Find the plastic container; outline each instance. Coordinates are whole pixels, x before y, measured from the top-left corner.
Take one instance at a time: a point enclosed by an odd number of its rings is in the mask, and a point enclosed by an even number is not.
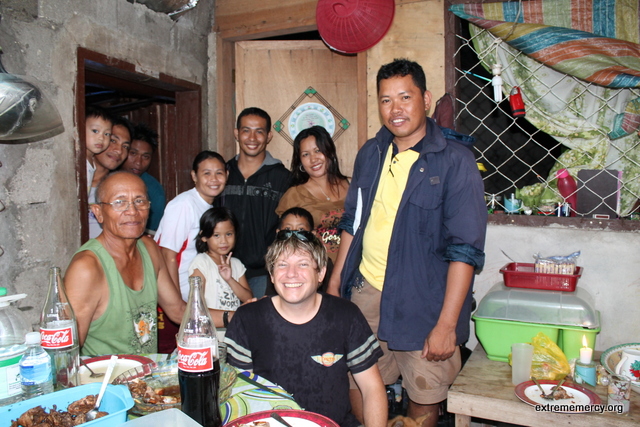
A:
[[[139,418],[131,420],[121,425],[121,427],[146,427],[150,426],[157,427],[202,427],[201,425],[178,409],[174,408],[169,409],[147,415],[143,418]]]
[[[4,379],[0,383],[0,406],[11,404],[22,400],[22,391],[19,373],[19,363],[22,356],[26,350],[25,339],[26,333],[30,331],[29,325],[23,315],[13,303],[26,297],[26,294],[22,294],[6,296],[7,292],[5,288],[0,288],[0,378]]]
[[[499,272],[503,274],[505,286],[509,287],[571,292],[575,291],[578,280],[581,276],[583,271],[582,267],[576,267],[576,274],[555,274],[539,273],[535,272],[535,263],[520,263],[514,262],[504,266]]]
[[[40,345],[40,332],[30,332],[26,334],[26,341],[27,349],[20,361],[20,372],[23,397],[25,400],[38,396],[53,392],[52,368],[51,357]]]
[[[558,190],[563,198],[565,202],[570,204],[570,216],[575,218],[576,214],[575,210],[577,207],[577,184],[575,180],[569,173],[567,169],[559,169],[556,173]]]
[[[475,322],[475,332],[489,359],[507,362],[512,343],[529,342],[539,332],[543,332],[562,349],[568,359],[579,357],[579,351],[582,346],[582,337],[586,336],[588,348],[595,348],[596,336],[600,331],[600,313],[595,310],[592,296],[585,290],[580,288],[573,292],[549,291],[513,288],[509,288],[500,283],[493,287],[480,302],[472,318]]]
[[[85,385],[79,386],[48,394],[0,408],[0,427],[10,427],[13,420],[19,418],[23,413],[32,408],[38,406],[42,406],[45,410],[49,411],[53,405],[57,406],[58,410],[65,410],[70,403],[85,397],[90,394],[98,394],[102,383],[92,383]],[[111,427],[120,425],[127,421],[127,410],[133,406],[134,402],[127,387],[123,385],[116,385],[108,384],[100,409],[109,413],[109,415],[81,425],[91,427]]]

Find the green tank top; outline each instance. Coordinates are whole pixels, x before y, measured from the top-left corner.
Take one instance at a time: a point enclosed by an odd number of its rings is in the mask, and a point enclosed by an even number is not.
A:
[[[151,258],[142,240],[138,240],[136,246],[142,257],[144,273],[144,281],[143,288],[139,291],[133,290],[124,284],[121,276],[116,267],[115,261],[98,240],[91,239],[82,246],[77,252],[88,250],[92,251],[99,259],[106,276],[109,288],[109,301],[105,312],[97,319],[91,322],[88,333],[80,354],[89,356],[111,354],[140,354],[157,353],[157,280]]]

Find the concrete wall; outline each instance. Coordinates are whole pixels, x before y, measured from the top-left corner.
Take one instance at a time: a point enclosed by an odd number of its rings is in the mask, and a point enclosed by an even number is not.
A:
[[[60,266],[65,271],[70,259],[80,242],[75,161],[75,146],[78,142],[78,131],[74,122],[75,112],[76,50],[79,46],[135,64],[143,69],[164,73],[184,80],[203,85],[203,94],[207,94],[208,38],[213,22],[213,0],[201,0],[196,8],[184,14],[176,21],[163,14],[154,12],[142,5],[129,3],[125,0],[20,0],[1,2],[0,44],[5,52],[2,59],[6,69],[13,74],[33,76],[43,83],[41,88],[57,107],[64,122],[65,132],[47,140],[22,144],[0,144],[0,199],[7,208],[0,214],[0,246],[5,252],[0,258],[0,286],[8,288],[9,293],[27,293],[28,297],[21,305],[31,322],[36,322],[47,291],[47,271],[52,266]],[[207,104],[203,99],[203,116],[208,117]],[[202,134],[208,136],[206,121]]]
[[[493,285],[503,280],[499,270],[510,261],[502,251],[518,262],[533,262],[533,255],[539,252],[544,256],[569,254],[576,251],[582,251],[577,264],[585,269],[578,283],[578,287],[587,290],[595,300],[595,308],[601,312],[601,331],[596,340],[596,350],[605,350],[615,345],[640,341],[640,254],[638,250],[640,239],[640,232],[620,232],[608,230],[581,230],[569,227],[551,226],[540,228],[509,225],[489,225],[487,230],[486,261],[484,271],[475,279],[475,298],[479,302]],[[473,350],[477,341],[474,335],[467,346]]]

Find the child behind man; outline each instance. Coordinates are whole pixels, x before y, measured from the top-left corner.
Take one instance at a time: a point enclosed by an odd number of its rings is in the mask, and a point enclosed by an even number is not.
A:
[[[101,153],[107,149],[109,145],[112,128],[112,119],[110,114],[105,110],[99,107],[91,106],[86,109],[85,120],[85,130],[86,134],[85,139],[86,146],[87,180],[87,193],[89,196],[94,175],[96,170],[94,156]]]
[[[234,311],[244,302],[253,297],[245,273],[246,269],[240,260],[231,256],[236,241],[237,219],[228,208],[219,207],[206,210],[200,220],[200,230],[196,238],[196,249],[198,253],[189,266],[189,276],[200,276],[204,282],[204,288],[205,300],[208,308],[230,311]]]

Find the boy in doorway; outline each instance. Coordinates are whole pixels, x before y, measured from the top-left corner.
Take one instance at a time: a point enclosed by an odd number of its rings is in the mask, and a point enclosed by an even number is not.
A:
[[[91,106],[86,109],[85,120],[85,129],[86,135],[85,139],[86,149],[86,161],[87,171],[86,175],[87,181],[87,194],[88,196],[92,186],[93,177],[96,169],[94,156],[103,152],[109,147],[113,121],[110,114],[105,110],[96,106]]]

